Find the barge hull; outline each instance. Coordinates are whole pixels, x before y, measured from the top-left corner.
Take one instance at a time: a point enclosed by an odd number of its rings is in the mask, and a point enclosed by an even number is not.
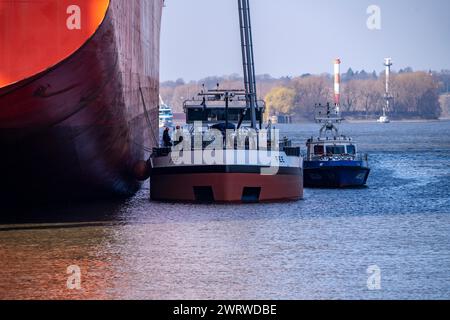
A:
[[[286,201],[295,201],[303,198],[303,179],[301,173],[285,175],[279,174],[270,176],[253,173],[193,173],[152,175],[151,182],[151,196],[152,200],[161,201],[206,202],[232,203],[253,202]]]

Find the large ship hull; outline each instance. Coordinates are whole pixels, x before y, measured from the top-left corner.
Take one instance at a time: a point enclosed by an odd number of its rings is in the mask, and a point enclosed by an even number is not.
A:
[[[163,0],[110,0],[104,19],[94,34],[76,51],[56,64],[41,72],[0,88],[0,167],[1,173],[0,196],[1,200],[29,198],[49,199],[90,198],[131,195],[137,191],[140,185],[134,169],[139,161],[145,159],[144,146],[151,147],[157,143],[159,74],[159,43],[160,23]]]

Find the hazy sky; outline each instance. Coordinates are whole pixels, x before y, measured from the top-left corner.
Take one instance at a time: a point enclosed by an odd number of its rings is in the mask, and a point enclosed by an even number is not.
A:
[[[384,57],[392,57],[394,61],[394,69],[410,66],[417,70],[433,70],[450,69],[450,0],[262,0],[251,0],[256,69],[257,74],[270,74],[275,77],[300,75],[306,73],[332,72],[332,60],[337,57],[341,57],[343,70],[347,70],[350,66],[356,70],[381,71]],[[163,19],[161,41],[161,81],[179,79],[196,80],[207,76],[242,73],[237,0],[166,0],[166,6],[163,11]],[[381,10],[381,30],[371,30],[366,26],[370,15],[367,10],[370,5],[377,5]]]

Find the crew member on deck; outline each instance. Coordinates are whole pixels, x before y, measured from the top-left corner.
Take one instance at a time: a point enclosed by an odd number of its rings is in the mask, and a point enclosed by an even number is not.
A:
[[[164,147],[171,147],[173,146],[171,137],[170,136],[169,129],[170,128],[166,127],[163,133],[163,141]]]

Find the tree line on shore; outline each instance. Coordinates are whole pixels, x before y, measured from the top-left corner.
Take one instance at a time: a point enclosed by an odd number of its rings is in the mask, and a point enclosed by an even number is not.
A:
[[[393,98],[389,112],[390,117],[394,119],[436,119],[442,116],[448,116],[449,105],[450,71],[432,72],[414,71],[410,68],[406,68],[392,74],[391,83],[391,93]],[[257,76],[257,88],[259,97],[264,98],[267,107],[266,116],[287,115],[292,116],[295,120],[314,119],[314,104],[333,102],[333,77],[329,74],[314,75],[306,74],[298,77],[292,77],[273,78],[269,75],[263,75]],[[341,96],[341,109],[344,116],[356,119],[374,119],[379,116],[385,103],[384,97],[385,89],[385,77],[383,73],[377,74],[376,72],[368,73],[364,71],[356,72],[350,69],[342,75]],[[203,87],[213,89],[219,83],[221,88],[234,89],[243,89],[243,80],[238,74],[220,77],[211,77],[187,83],[181,79],[161,83],[160,93],[166,103],[173,107],[174,112],[182,112],[183,101],[195,96]]]

